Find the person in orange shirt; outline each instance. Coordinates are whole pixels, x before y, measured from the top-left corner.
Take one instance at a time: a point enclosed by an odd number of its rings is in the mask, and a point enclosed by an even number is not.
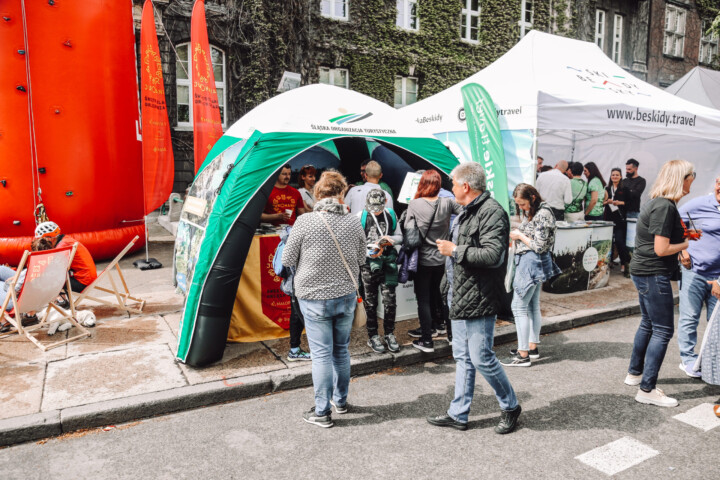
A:
[[[57,248],[67,246],[71,246],[76,243],[78,244],[76,252],[71,265],[70,276],[70,280],[72,291],[80,293],[97,278],[96,266],[90,253],[84,245],[73,238],[66,235],[62,234],[59,227],[55,222],[49,221],[38,224],[35,230],[35,238],[50,238],[53,243],[53,248]]]

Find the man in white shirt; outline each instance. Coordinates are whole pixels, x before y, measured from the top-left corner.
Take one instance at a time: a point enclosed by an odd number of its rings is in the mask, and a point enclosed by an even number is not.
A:
[[[565,205],[571,203],[573,199],[570,179],[565,174],[568,168],[568,163],[562,159],[555,165],[554,169],[540,174],[536,181],[536,187],[543,201],[545,201],[552,210],[555,215],[557,221],[564,221],[564,215]]]
[[[379,184],[382,174],[381,166],[375,161],[369,161],[365,168],[365,173],[368,180],[364,184],[351,188],[346,195],[344,201],[349,207],[352,214],[357,214],[365,209],[367,195],[369,191],[381,188]],[[393,197],[383,190],[387,199],[387,208],[393,208]]]

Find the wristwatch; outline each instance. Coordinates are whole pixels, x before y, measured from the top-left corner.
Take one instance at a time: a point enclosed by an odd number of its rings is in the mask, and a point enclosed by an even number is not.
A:
[[[454,259],[457,259],[457,245],[455,245],[452,250],[451,253],[451,254]]]

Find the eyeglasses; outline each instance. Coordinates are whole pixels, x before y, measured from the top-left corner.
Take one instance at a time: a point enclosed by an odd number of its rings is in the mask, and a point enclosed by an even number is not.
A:
[[[692,177],[694,180],[696,177],[696,173],[694,170],[693,172],[689,174],[684,177],[686,179],[690,177]]]

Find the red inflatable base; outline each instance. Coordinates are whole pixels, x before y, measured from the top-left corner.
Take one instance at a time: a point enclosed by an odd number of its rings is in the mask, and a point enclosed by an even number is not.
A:
[[[141,238],[135,244],[129,253],[137,250],[144,246],[145,242],[144,224],[92,232],[66,233],[86,246],[95,261],[113,258],[137,235]],[[24,251],[30,249],[32,237],[1,237],[0,242],[0,265],[7,264],[14,266],[18,265]]]

